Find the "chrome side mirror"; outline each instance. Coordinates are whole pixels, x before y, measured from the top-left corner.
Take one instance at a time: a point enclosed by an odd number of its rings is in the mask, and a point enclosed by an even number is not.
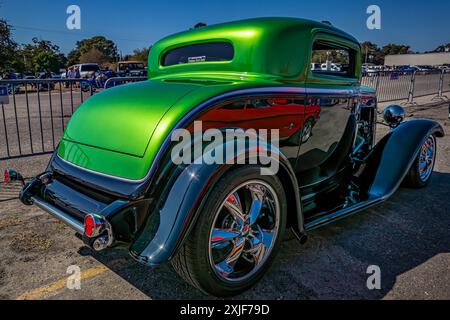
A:
[[[405,119],[406,112],[405,111],[403,107],[396,105],[391,105],[387,107],[386,107],[383,113],[383,117],[385,122],[392,128],[395,128],[402,123]]]

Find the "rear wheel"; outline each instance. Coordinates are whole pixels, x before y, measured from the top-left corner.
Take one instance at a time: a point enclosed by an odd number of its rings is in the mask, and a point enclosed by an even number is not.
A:
[[[437,145],[435,136],[431,135],[427,139],[422,146],[420,152],[405,178],[404,183],[403,181],[404,186],[412,188],[422,188],[426,186],[429,182],[431,178],[435,164]]]
[[[248,289],[259,281],[270,266],[283,238],[287,214],[286,199],[282,185],[277,176],[261,176],[259,167],[243,167],[233,171],[222,179],[214,188],[207,200],[204,208],[199,214],[199,218],[194,229],[189,236],[185,243],[171,263],[175,270],[187,281],[204,292],[213,295],[223,297],[234,296]]]

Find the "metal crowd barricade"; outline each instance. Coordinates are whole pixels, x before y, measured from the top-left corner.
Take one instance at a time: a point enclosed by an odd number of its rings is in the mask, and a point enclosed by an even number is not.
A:
[[[0,161],[36,155],[50,154],[54,151],[69,119],[78,106],[94,93],[94,89],[87,79],[33,79],[31,80],[0,80],[0,87],[7,88],[9,95],[7,104],[3,102],[0,103]]]
[[[113,77],[115,78],[110,78],[106,81],[104,85],[104,89],[108,89],[109,88],[121,85],[135,82],[139,82],[148,80],[148,78],[146,77]]]
[[[403,100],[408,104],[413,104],[415,98],[430,95],[436,94],[436,98],[445,98],[444,92],[450,92],[450,72],[446,70],[432,70],[428,71],[403,72],[401,71],[382,71],[367,73],[363,74],[361,84],[371,87],[377,91],[378,102],[385,102]]]

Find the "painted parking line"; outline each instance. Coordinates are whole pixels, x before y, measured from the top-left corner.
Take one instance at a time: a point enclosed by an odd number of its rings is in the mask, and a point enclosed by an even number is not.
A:
[[[67,278],[63,278],[51,284],[29,291],[17,297],[16,300],[35,300],[40,299],[47,295],[57,291],[66,287],[67,285]],[[99,265],[99,266],[91,268],[81,272],[80,277],[81,280],[85,280],[94,277],[103,273],[110,269],[103,265]]]

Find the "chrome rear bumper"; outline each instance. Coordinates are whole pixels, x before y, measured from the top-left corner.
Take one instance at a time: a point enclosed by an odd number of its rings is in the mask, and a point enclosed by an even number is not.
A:
[[[52,205],[37,197],[31,197],[31,199],[35,205],[47,212],[79,233],[82,234],[84,233],[84,225],[79,221],[69,215],[56,207]]]

